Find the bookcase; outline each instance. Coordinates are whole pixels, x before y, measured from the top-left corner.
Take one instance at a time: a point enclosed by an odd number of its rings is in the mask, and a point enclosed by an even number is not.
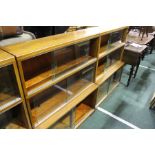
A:
[[[31,126],[28,115],[23,94],[19,76],[16,64],[14,57],[7,53],[2,50],[0,50],[0,128],[8,129],[25,128],[31,128]]]
[[[29,113],[30,120],[33,128],[47,128],[53,124],[67,113],[86,97],[93,91],[97,88],[95,82],[95,78],[97,58],[98,47],[99,37],[99,32],[97,29],[93,29],[86,32],[79,31],[65,34],[47,37],[14,45],[10,46],[4,47],[4,49],[15,56],[17,60],[18,66],[23,88],[28,109]]]
[[[108,30],[106,31],[101,29],[100,38],[99,48],[97,64],[96,75],[96,84],[98,85],[98,89],[96,105],[97,107],[100,103],[104,102],[103,101],[112,91],[119,83],[121,77],[122,69],[124,65],[124,63],[122,59],[124,50],[125,43],[125,39],[127,34],[128,28],[126,27],[122,27],[120,28]]]
[[[86,29],[52,36],[7,46],[2,49],[14,56],[16,59],[21,82],[29,118],[32,128],[78,128],[83,121],[94,112],[96,106],[118,85],[121,74],[121,68],[123,67],[122,56],[124,48],[126,33],[128,27],[110,28],[95,27]]]

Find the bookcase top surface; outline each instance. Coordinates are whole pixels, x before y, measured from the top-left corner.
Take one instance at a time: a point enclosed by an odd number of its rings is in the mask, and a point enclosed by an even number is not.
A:
[[[65,33],[52,36],[50,36],[25,42],[7,46],[3,47],[5,50],[14,55],[19,59],[23,60],[31,57],[35,56],[51,51],[68,46],[74,44],[91,39],[95,38],[99,36],[99,29],[97,28],[89,28],[86,30],[82,30],[70,32]]]
[[[0,66],[7,64],[8,64],[14,61],[14,57],[10,54],[0,49]]]
[[[109,33],[116,30],[126,28],[124,27],[117,27],[119,28],[113,27],[105,27],[101,26],[103,27],[94,27],[76,31],[70,32],[65,33],[56,35],[33,40],[15,44],[3,47],[3,49],[17,57],[18,60],[22,60],[30,58],[47,52],[53,51],[56,49],[62,48],[67,46],[75,44],[81,42],[91,39],[96,38],[100,36],[100,34],[103,34],[107,32]]]

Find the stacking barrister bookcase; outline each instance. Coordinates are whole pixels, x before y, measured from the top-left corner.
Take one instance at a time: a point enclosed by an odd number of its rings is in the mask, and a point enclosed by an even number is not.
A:
[[[12,129],[27,128],[31,128],[31,124],[30,123],[28,114],[22,89],[19,75],[15,59],[11,54],[9,54],[2,50],[0,50],[0,128],[3,129]]]
[[[122,60],[123,53],[125,44],[126,36],[128,31],[128,27],[121,27],[119,28],[113,29],[109,29],[101,28],[100,31],[100,39],[99,48],[97,65],[96,76],[96,84],[98,85],[97,102],[96,106],[103,102],[103,101],[109,94],[119,83],[121,77],[122,69],[124,65],[124,63]]]
[[[83,30],[80,30],[43,38],[4,47],[2,49],[13,55],[16,59],[20,76],[28,113],[32,128],[77,128],[89,116],[94,112],[96,106],[98,106],[118,84],[121,76],[122,68],[125,65],[122,59],[127,31],[128,27],[111,28],[99,27],[96,27]]]
[[[81,30],[53,36],[43,38],[4,47],[4,50],[10,53],[15,56],[17,61],[21,80],[28,109],[30,120],[33,128],[47,128],[63,126],[61,122],[64,116],[65,122],[69,121],[73,125],[63,125],[67,127],[77,127],[94,111],[95,103],[94,95],[97,88],[97,86],[95,83],[96,67],[97,63],[97,55],[99,47],[99,29],[97,28],[87,30]],[[92,99],[93,97],[94,104],[87,102],[90,100],[86,98],[90,95]],[[70,113],[75,116],[75,120],[72,118],[68,118]]]

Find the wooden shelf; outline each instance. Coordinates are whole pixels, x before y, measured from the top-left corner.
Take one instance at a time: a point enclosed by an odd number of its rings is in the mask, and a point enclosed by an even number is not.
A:
[[[61,76],[58,77],[54,79],[49,79],[48,77],[47,81],[44,81],[46,82],[39,84],[41,85],[36,85],[38,86],[31,88],[33,89],[28,90],[27,94],[27,98],[30,98],[39,93],[50,87],[56,83],[57,83],[70,76],[79,71],[92,64],[96,62],[97,59],[95,58],[93,58],[88,61],[82,64],[77,66],[77,67],[72,69],[69,71],[65,73]]]
[[[39,85],[39,83],[44,83],[42,82],[49,80],[47,79],[52,79],[52,76],[56,76],[61,73],[65,71],[69,71],[68,70],[78,66],[79,65],[80,65],[85,62],[91,60],[92,57],[88,56],[83,56],[85,57],[81,57],[77,59],[71,61],[61,66],[57,67],[57,68],[52,70],[52,69],[49,70],[36,76],[33,78],[25,82],[26,88],[27,89],[29,90],[30,89],[36,86],[37,85]]]
[[[88,105],[84,103],[81,103],[76,107],[75,112],[75,120],[74,125],[75,123],[75,128],[77,128],[91,115],[94,111],[95,110]]]
[[[96,82],[99,86],[100,85],[105,81],[114,73],[122,67],[124,66],[124,62],[120,61],[117,61],[116,63],[106,69],[103,73],[96,77]]]
[[[32,117],[35,125],[34,125],[35,127],[42,123],[43,122],[60,109],[64,107],[69,102],[83,91],[91,86],[94,83],[84,80],[77,80],[79,81],[75,81],[75,83],[70,86],[66,91],[60,91],[56,94],[53,95],[55,96],[50,96],[48,100],[44,101],[40,106],[36,107],[31,110],[32,114]],[[69,94],[67,92],[68,89],[70,94],[71,93],[74,94],[69,97]],[[52,94],[51,92],[50,94]]]
[[[95,90],[97,89],[97,85],[92,83],[93,84],[91,84],[77,95],[77,96],[72,98],[69,102],[59,109],[58,110],[57,112],[53,113],[44,121],[41,123],[40,121],[40,124],[35,124],[36,128],[41,128],[39,129],[47,128],[53,124],[57,121],[63,116],[67,113],[73,108],[77,105],[90,94]]]
[[[0,94],[0,98],[4,98],[6,99],[1,102],[0,103],[0,113],[2,113],[12,108],[21,103],[22,103],[22,99],[20,97],[9,95],[11,94],[1,93]]]
[[[101,47],[100,50],[99,55],[99,59],[100,59],[108,55],[118,49],[124,46],[126,44],[124,43],[123,43],[119,41],[117,42],[112,44],[110,48],[108,49],[107,50],[107,46]]]

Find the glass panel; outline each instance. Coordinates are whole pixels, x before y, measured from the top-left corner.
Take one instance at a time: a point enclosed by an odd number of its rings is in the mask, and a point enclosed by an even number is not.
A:
[[[116,62],[120,60],[121,54],[121,49],[118,49],[118,50],[109,55],[110,59],[110,65],[112,65]]]
[[[106,69],[111,66],[111,59],[110,55],[107,55],[106,59],[107,59],[106,65],[105,68]]]
[[[80,65],[84,63],[88,60],[91,59],[91,56],[89,56],[90,44],[88,40],[87,42],[85,42],[78,44],[63,48],[63,49],[56,50],[54,53],[56,62],[56,64],[55,77],[59,77],[60,76],[71,69],[72,69],[79,66]]]
[[[72,98],[80,92],[85,89],[91,84],[92,84],[94,76],[95,66],[96,65],[92,65],[90,66],[89,66],[73,75],[67,79],[67,85],[68,95],[69,93],[68,98],[68,100]]]
[[[114,32],[110,34],[108,42],[108,48],[112,48],[114,44],[114,43],[119,42],[121,42],[122,35],[122,31],[116,31],[118,32]]]
[[[21,107],[22,109],[21,105],[19,105],[15,107],[10,110],[8,110],[8,111],[1,114],[0,115],[0,128],[3,129],[13,129],[24,128],[24,123],[22,121],[22,117],[21,119],[22,114]]]
[[[87,41],[82,43],[70,46],[44,54],[31,58],[22,62],[23,72],[24,72],[25,84],[28,91],[34,88],[36,88],[46,82],[53,80],[58,77],[62,75],[68,71],[75,68],[84,63],[86,63],[86,61],[92,58],[90,55],[90,41]]]
[[[105,68],[105,69],[116,63],[116,62],[120,60],[121,56],[121,48],[112,53],[108,55],[107,54],[106,60],[107,58],[107,62]]]
[[[19,93],[18,86],[15,75],[13,66],[11,65],[8,66],[0,68],[0,112],[4,110],[7,106],[10,106],[16,103],[21,100]]]
[[[109,81],[109,79],[107,80],[98,88],[97,101],[98,102],[106,96],[108,92],[109,86],[110,79]]]
[[[106,69],[117,62],[119,59],[120,61],[121,53],[121,49],[118,49],[118,50],[114,52],[99,60],[97,71],[97,75],[98,75],[104,72],[105,68]]]
[[[27,90],[33,89],[35,87],[39,86],[45,82],[49,81],[49,80],[53,79],[54,75],[55,64],[54,53],[52,52],[44,54],[31,58],[22,62],[23,71],[24,73],[25,83]]]
[[[48,128],[53,129],[68,129],[72,128],[72,111],[68,113],[63,117],[59,120],[53,125],[50,127]]]
[[[111,76],[110,82],[109,91],[110,91],[117,85],[120,80],[122,71],[122,69],[121,69],[115,73]]]
[[[34,97],[31,98],[30,101],[32,116],[33,121],[35,124],[39,124],[50,117],[52,114],[54,112],[67,103],[67,101],[76,95],[91,84],[92,84],[94,76],[95,64],[90,66],[89,66],[68,78],[58,83],[46,90],[39,94]]]
[[[48,89],[37,95],[31,99],[30,100],[31,109],[33,122],[37,124],[38,122],[39,124],[43,121],[47,119],[51,116],[54,111],[55,113],[57,109],[65,105],[67,100],[67,97],[69,93],[66,88],[66,80],[64,80],[56,84]]]

